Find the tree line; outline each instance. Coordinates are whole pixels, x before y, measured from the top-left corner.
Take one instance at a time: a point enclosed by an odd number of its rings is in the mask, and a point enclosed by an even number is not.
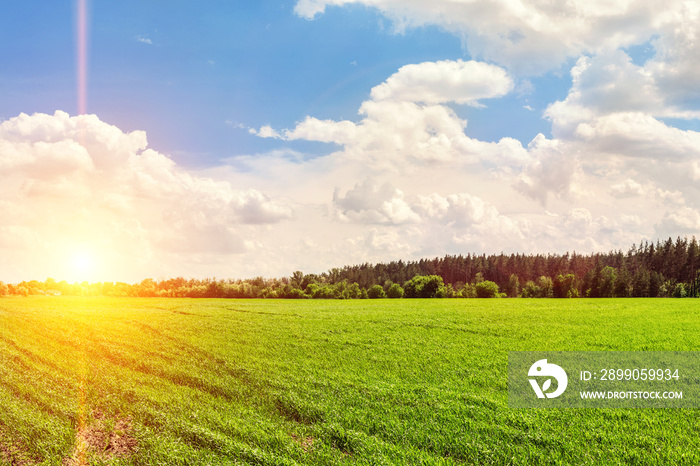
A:
[[[221,279],[187,279],[180,277],[157,281],[149,278],[133,285],[121,282],[77,283],[58,282],[50,278],[42,282],[34,280],[15,284],[0,283],[0,295],[58,295],[156,297],[329,299],[521,297],[526,298],[625,297],[700,297],[700,249],[695,237],[654,242],[645,241],[631,247],[625,253],[621,250],[584,255],[575,253],[549,254],[447,255],[441,258],[354,265],[331,269],[323,274],[306,274],[298,270],[288,277],[270,279],[261,277],[243,280]]]

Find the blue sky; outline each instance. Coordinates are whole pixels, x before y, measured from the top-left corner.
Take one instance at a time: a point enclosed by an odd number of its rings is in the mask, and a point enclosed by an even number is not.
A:
[[[0,193],[0,248],[7,256],[0,278],[6,281],[47,276],[115,280],[174,276],[283,276],[297,269],[315,273],[345,264],[466,253],[595,251],[629,247],[634,241],[700,233],[698,125],[700,94],[696,89],[698,9],[680,1],[661,6],[642,0],[597,4],[580,1],[558,6],[524,2],[517,8],[507,2],[365,0],[88,2],[87,117],[77,117],[77,0],[73,2],[16,2],[5,7],[0,23],[0,167],[5,168]]]
[[[371,89],[403,65],[428,61],[470,58],[460,39],[434,25],[396,34],[391,23],[375,10],[360,5],[333,10],[314,22],[295,15],[293,2],[264,1],[260,2],[224,1],[208,2],[205,10],[196,2],[126,2],[92,2],[89,7],[89,70],[88,111],[126,131],[147,130],[150,145],[189,165],[207,165],[222,158],[268,150],[274,146],[239,129],[234,125],[289,127],[309,114],[324,119],[355,119],[358,108]],[[20,45],[4,48],[3,59],[14,64],[2,75],[11,88],[2,97],[2,118],[7,119],[20,113],[51,112],[60,109],[76,114],[75,79],[75,6],[68,2],[56,3],[47,8],[34,1],[17,5],[15,14],[4,17],[3,42]],[[548,132],[548,126],[538,114],[531,115],[522,106],[530,104],[541,112],[548,102],[566,95],[570,81],[566,73],[535,79],[542,95],[515,95],[492,103],[485,109],[456,108],[460,114],[470,118],[469,134],[487,141],[516,134],[526,144],[537,132]],[[322,154],[325,148],[299,142],[293,146]],[[507,117],[520,122],[508,131],[498,122]],[[29,37],[27,41],[16,42],[15,37]]]

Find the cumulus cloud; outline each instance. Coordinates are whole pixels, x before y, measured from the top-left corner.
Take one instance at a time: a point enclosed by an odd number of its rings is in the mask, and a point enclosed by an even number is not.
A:
[[[696,235],[700,230],[700,211],[691,207],[683,206],[673,210],[669,210],[655,227],[656,233],[659,237],[670,237],[678,235]]]
[[[572,195],[575,191],[574,179],[580,171],[578,159],[566,150],[559,140],[550,140],[539,134],[528,145],[529,160],[523,166],[521,171],[515,176],[514,187],[519,191],[529,197],[538,200],[544,206],[550,194],[566,197]]]
[[[365,244],[392,243],[396,245],[413,244],[416,251],[428,251],[469,247],[483,250],[496,244],[501,248],[510,250],[525,243],[525,235],[522,230],[524,223],[502,215],[494,205],[477,196],[466,193],[457,193],[444,196],[437,193],[416,195],[406,199],[403,192],[387,182],[380,185],[368,179],[341,196],[337,188],[332,200],[341,220],[358,224],[376,225],[371,235],[364,238]],[[379,225],[392,227],[392,230],[377,231]]]
[[[645,192],[641,184],[629,178],[622,183],[616,184],[611,187],[610,191],[612,195],[617,198],[625,198],[629,197],[642,196]]]
[[[561,223],[566,229],[568,231],[576,234],[574,236],[593,237],[597,230],[600,229],[600,223],[607,223],[607,218],[604,217],[594,220],[590,211],[586,208],[578,207],[570,210],[564,215],[562,216]]]
[[[506,138],[494,143],[480,141],[465,135],[466,123],[447,103],[467,104],[479,107],[483,99],[500,97],[513,90],[513,82],[503,69],[486,63],[456,60],[452,61],[426,62],[402,67],[385,81],[372,89],[370,99],[362,103],[359,112],[360,122],[324,120],[309,116],[292,128],[281,132],[265,127],[252,132],[262,137],[281,137],[286,140],[306,140],[338,144],[343,147],[342,153],[351,159],[368,163],[376,168],[413,169],[413,165],[453,162],[472,163],[482,159],[492,164],[503,162],[520,162],[527,157],[521,144],[516,139]]]
[[[333,200],[337,215],[349,222],[388,226],[411,225],[433,239],[438,233],[450,241],[434,240],[452,251],[459,245],[479,248],[484,244],[478,236],[493,231],[528,250],[540,235],[549,238],[551,244],[563,244],[565,238],[584,238],[575,242],[585,248],[607,247],[623,240],[637,241],[634,236],[651,234],[650,222],[659,221],[671,202],[658,193],[675,191],[679,200],[692,198],[692,184],[698,176],[698,132],[677,129],[661,121],[666,117],[694,118],[695,113],[674,102],[671,95],[659,84],[660,74],[653,69],[653,61],[638,65],[619,47],[650,39],[649,31],[668,26],[670,18],[657,18],[645,33],[624,37],[625,27],[606,39],[565,52],[589,50],[596,53],[579,58],[571,70],[572,86],[566,98],[549,106],[544,115],[552,124],[552,139],[538,133],[525,148],[518,140],[506,137],[492,143],[468,137],[468,122],[457,115],[451,104],[463,104],[479,107],[486,99],[503,97],[514,90],[513,80],[504,68],[476,61],[437,61],[404,66],[370,91],[370,98],[361,104],[358,121],[322,120],[309,116],[289,130],[269,132],[289,141],[299,139],[333,143],[342,147],[330,158],[361,162],[371,174],[394,173],[403,178],[433,167],[481,177],[479,197],[474,198],[413,192],[411,197],[389,185],[358,184],[343,195],[337,190]],[[534,211],[523,198],[549,208],[556,204],[560,222],[543,226],[502,214],[487,200],[503,198],[499,191],[507,187],[523,196],[511,202],[522,210]],[[580,18],[614,22],[629,21],[630,10],[626,7],[588,9],[583,3],[577,5]],[[309,18],[321,13],[330,2],[298,2],[296,12]],[[632,198],[644,196],[656,206],[645,221],[639,221]],[[590,209],[599,204],[610,212],[619,200],[620,215],[591,215],[589,209],[569,210],[573,203],[587,202]],[[373,5],[382,8],[392,2],[376,1]],[[405,7],[407,12],[422,3],[416,1]],[[421,228],[428,217],[432,219],[431,228]],[[439,2],[442,14],[451,8]],[[505,67],[515,63],[505,59]],[[447,213],[460,211],[461,217]],[[451,231],[460,225],[464,231]],[[669,189],[682,181],[677,190]]]
[[[249,128],[249,132],[263,138],[269,138],[280,139],[282,136],[269,125],[264,125],[257,130],[253,128]]]
[[[561,138],[584,137],[595,137],[591,126],[599,125],[598,119],[612,127],[619,120],[618,125],[624,125],[626,121],[627,127],[619,127],[620,132],[632,134],[641,127],[628,127],[634,125],[656,126],[650,134],[646,132],[640,134],[647,138],[652,137],[665,126],[658,118],[670,117],[683,118],[697,118],[700,114],[696,111],[690,111],[675,104],[670,97],[668,88],[660,86],[654,75],[648,68],[633,64],[630,58],[625,52],[619,50],[594,57],[581,57],[571,71],[572,86],[565,100],[553,103],[546,109],[545,116],[552,122],[554,135]]]
[[[35,245],[42,245],[49,251],[86,244],[116,252],[124,257],[139,261],[169,253],[200,254],[230,254],[246,251],[251,245],[245,238],[256,225],[274,224],[292,217],[292,209],[286,202],[273,199],[254,189],[237,190],[227,182],[199,176],[183,169],[166,156],[148,148],[145,133],[138,131],[127,133],[90,115],[72,117],[60,110],[54,114],[19,115],[0,124],[0,164],[3,174],[3,184],[0,190],[3,199],[0,241],[0,248],[16,247],[18,231],[32,230]]]
[[[660,22],[658,34],[653,42],[657,54],[644,66],[654,77],[659,86],[663,88],[670,103],[681,107],[686,106],[690,102],[693,110],[697,110],[697,100],[700,96],[700,91],[696,83],[700,80],[700,39],[699,35],[700,15],[700,5],[694,2],[681,2],[666,10]]]
[[[566,98],[550,105],[544,114],[552,122],[552,133],[563,151],[574,155],[587,173],[615,177],[621,173],[636,173],[645,180],[645,191],[652,194],[657,189],[680,189],[686,196],[694,197],[694,167],[700,157],[700,132],[674,127],[663,119],[670,117],[690,119],[700,116],[696,108],[681,105],[676,99],[676,91],[660,81],[656,59],[640,65],[634,64],[625,52],[619,50],[604,53],[597,56],[580,58],[571,70],[572,86]],[[607,192],[616,199],[628,197],[635,192],[622,178],[613,182],[615,187]]]
[[[628,245],[655,234],[699,233],[700,133],[674,127],[667,118],[698,119],[700,7],[691,2],[650,0],[541,2],[422,0],[298,0],[295,13],[311,21],[329,8],[353,3],[369,6],[392,20],[396,30],[434,24],[460,37],[473,60],[448,60],[407,64],[373,87],[355,119],[333,120],[307,116],[288,129],[233,125],[259,137],[286,142],[301,140],[335,144],[327,157],[308,157],[287,147],[265,154],[234,157],[227,165],[198,172],[185,170],[166,156],[148,147],[144,131],[126,133],[94,116],[69,117],[66,113],[22,115],[0,123],[0,249],[25,267],[20,255],[32,249],[35,262],[61,263],[61,251],[88,244],[125,270],[151,262],[160,273],[176,270],[225,276],[235,262],[235,274],[283,274],[299,268],[316,271],[360,260],[386,260],[468,252],[550,252],[607,250]],[[538,75],[571,62],[572,85],[565,98],[548,106],[544,114],[552,126],[551,135],[536,134],[528,145],[508,136],[492,142],[471,138],[465,109],[473,122],[490,100],[510,96],[527,110],[541,108],[543,102],[525,99],[542,81],[527,76]],[[647,44],[653,53],[643,63],[628,46]],[[165,266],[187,261],[178,269]]]
[[[478,100],[504,96],[509,93],[514,87],[513,81],[502,68],[481,62],[460,60],[454,61],[442,61],[405,65],[383,83],[373,88],[370,95],[374,101],[390,100],[399,101],[420,102],[428,104],[438,104],[452,102],[460,104],[479,105]]]
[[[471,55],[501,64],[512,70],[536,74],[558,67],[569,57],[576,57],[583,53],[596,53],[646,42],[663,26],[681,20],[685,2],[678,0],[661,3],[648,0],[629,0],[621,2],[592,2],[588,0],[576,0],[565,2],[542,2],[536,1],[518,2],[496,1],[487,3],[475,1],[457,2],[446,0],[299,0],[295,7],[296,14],[311,20],[324,12],[327,7],[351,4],[362,4],[375,8],[392,20],[398,30],[430,24],[437,25],[462,38]]]
[[[323,120],[308,116],[291,129],[274,133],[289,141],[300,139],[339,144],[328,160],[361,162],[363,178],[370,176],[375,182],[359,183],[347,191],[335,190],[333,211],[348,224],[373,226],[376,238],[391,238],[387,243],[415,245],[414,255],[498,248],[527,251],[596,251],[624,247],[663,231],[698,231],[695,220],[700,192],[694,185],[700,177],[699,133],[672,126],[670,118],[697,119],[698,44],[700,8],[688,2],[672,0],[663,4],[646,0],[615,2],[572,1],[568,2],[456,2],[448,0],[297,0],[295,12],[308,20],[318,18],[327,8],[353,4],[367,5],[393,21],[396,30],[435,24],[461,38],[470,56],[484,61],[439,61],[405,65],[374,87],[359,109],[359,120]],[[565,98],[548,106],[543,115],[552,125],[551,137],[539,133],[526,145],[508,136],[492,143],[469,137],[469,123],[455,109],[455,104],[477,107],[514,92],[516,79],[527,92],[517,94],[528,111],[537,107],[523,96],[540,91],[526,75],[540,75],[566,64],[571,63],[572,86]],[[652,55],[642,61],[632,46],[649,46]],[[478,110],[471,110],[470,118],[478,118]],[[410,240],[400,229],[411,230]]]
[[[667,125],[649,115],[641,113],[615,113],[615,114],[598,117],[584,123],[579,123],[574,135],[585,141],[590,142],[593,147],[600,151],[632,157],[663,159],[674,159],[700,156],[700,133],[690,130],[681,130]]]
[[[700,181],[700,160],[694,160],[690,162],[689,168],[689,172],[691,177],[693,181]]]
[[[477,143],[463,134],[466,123],[457,116],[452,109],[440,105],[422,106],[413,102],[373,101],[364,102],[359,112],[365,117],[358,123],[343,121],[338,122],[327,120],[323,121],[309,117],[292,130],[285,133],[289,140],[300,139],[334,143],[344,146],[345,154],[353,159],[366,161],[376,166],[402,168],[402,162],[409,159],[413,162],[442,162],[475,156]]]
[[[380,186],[368,179],[361,184],[356,184],[354,188],[348,191],[345,195],[341,196],[337,188],[333,196],[333,204],[337,208],[341,218],[357,222],[366,223],[391,224],[396,225],[416,222],[420,219],[403,198],[403,193],[386,182]]]
[[[664,105],[661,92],[652,76],[641,67],[634,64],[629,56],[623,50],[615,50],[593,57],[581,56],[571,71],[573,85],[565,103],[569,106],[581,106],[589,108],[597,114],[607,114],[617,112],[651,112],[662,113]]]
[[[530,249],[533,243],[531,236],[530,223],[525,219],[504,214],[493,204],[474,194],[459,192],[445,195],[436,193],[425,195],[418,195],[414,209],[421,217],[421,222],[418,226],[421,233],[419,239],[414,240],[423,256],[438,255],[446,252],[455,253],[490,251],[495,252],[503,251],[508,253]]]
[[[492,248],[494,244],[500,245],[500,249],[509,248],[522,243],[525,237],[521,230],[521,226],[511,219],[501,214],[496,207],[477,196],[466,193],[458,193],[445,196],[434,194],[427,196],[419,196],[419,202],[417,209],[424,217],[429,225],[441,225],[451,229],[453,241],[462,245],[476,246],[481,249],[486,245],[487,239]]]
[[[303,139],[313,141],[341,144],[342,145],[351,144],[357,140],[359,131],[356,124],[346,120],[337,122],[332,120],[321,120],[311,117],[307,117],[304,121],[299,124],[292,130],[285,131],[284,137],[289,140]]]
[[[579,206],[570,208],[562,213],[550,214],[547,224],[537,224],[531,233],[538,236],[538,243],[545,242],[565,247],[567,251],[587,252],[604,251],[619,248],[626,248],[651,234],[653,230],[635,214],[622,214],[618,212],[612,217],[601,214],[594,215],[588,208]],[[543,252],[547,252],[546,248]]]
[[[323,120],[308,116],[293,129],[278,132],[270,128],[264,132],[281,136],[287,140],[307,140],[338,144],[343,148],[336,153],[356,162],[362,162],[375,171],[386,170],[403,173],[413,171],[420,167],[436,165],[475,169],[493,173],[528,197],[545,204],[550,196],[567,197],[576,191],[574,183],[580,168],[575,154],[563,148],[561,143],[538,134],[526,148],[516,139],[505,137],[496,142],[485,142],[466,135],[467,121],[460,118],[447,103],[459,103],[479,106],[482,99],[504,96],[513,89],[513,81],[502,68],[479,62],[453,61],[428,62],[404,66],[382,83],[372,89],[370,99],[362,103],[358,113],[362,116],[360,122]],[[263,136],[262,128],[257,134]]]
[[[415,242],[411,242],[406,234],[395,231],[383,231],[371,227],[367,233],[357,238],[351,238],[349,242],[353,246],[361,250],[363,254],[368,253],[378,258],[382,258],[378,260],[385,260],[388,251],[393,257],[404,257],[409,256],[414,253],[417,249]]]

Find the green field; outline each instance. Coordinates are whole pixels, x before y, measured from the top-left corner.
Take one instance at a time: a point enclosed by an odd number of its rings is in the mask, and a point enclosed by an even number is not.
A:
[[[687,299],[501,300],[216,300],[46,297],[0,299],[0,464],[443,464],[700,464],[700,417],[695,410],[544,409],[518,410],[507,408],[507,351],[700,350],[700,301]]]

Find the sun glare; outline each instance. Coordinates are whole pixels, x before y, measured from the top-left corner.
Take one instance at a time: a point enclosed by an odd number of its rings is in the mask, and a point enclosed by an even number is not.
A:
[[[90,269],[92,265],[92,257],[88,254],[84,252],[76,254],[73,259],[73,264],[76,270],[81,271],[86,271]]]
[[[90,281],[93,277],[96,265],[94,256],[91,252],[84,250],[73,252],[70,262],[71,269],[70,271],[75,281]]]

